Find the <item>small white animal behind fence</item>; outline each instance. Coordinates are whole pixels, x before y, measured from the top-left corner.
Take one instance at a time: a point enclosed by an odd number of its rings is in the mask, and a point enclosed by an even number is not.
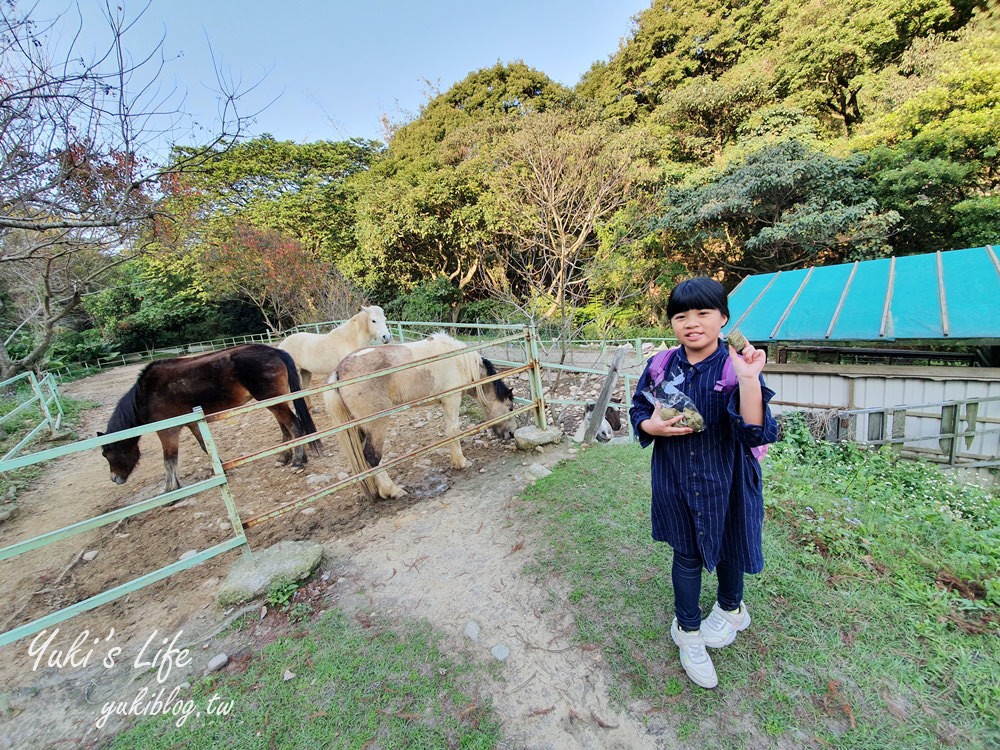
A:
[[[614,437],[614,433],[622,429],[622,424],[618,405],[610,405],[606,408],[604,416],[594,436],[598,442],[608,442]],[[572,438],[576,443],[584,443],[586,428],[592,419],[596,404],[589,403],[585,406],[584,415],[579,426]]]

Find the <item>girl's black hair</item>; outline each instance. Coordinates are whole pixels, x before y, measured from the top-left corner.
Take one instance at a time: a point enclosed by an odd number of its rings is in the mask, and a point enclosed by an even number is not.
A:
[[[722,284],[715,280],[707,277],[696,277],[680,282],[671,292],[668,299],[667,311],[669,320],[679,313],[696,310],[718,309],[728,320],[730,316],[727,295]]]

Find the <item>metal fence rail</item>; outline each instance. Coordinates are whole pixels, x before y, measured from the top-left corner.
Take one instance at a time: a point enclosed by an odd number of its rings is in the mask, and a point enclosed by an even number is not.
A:
[[[136,437],[163,429],[197,423],[211,460],[213,476],[206,480],[58,529],[37,536],[0,549],[0,561],[14,557],[171,503],[209,489],[219,488],[235,533],[234,537],[182,560],[165,566],[144,575],[0,634],[1,647],[108,602],[112,601],[238,547],[242,547],[244,554],[249,555],[250,549],[213,439],[207,427],[204,414],[200,407],[191,414],[121,431],[0,462],[0,473],[53,460],[131,437]]]
[[[0,389],[16,389],[22,380],[27,382],[31,395],[12,410],[0,417],[0,425],[29,410],[36,405],[42,413],[42,418],[21,440],[4,455],[2,460],[6,460],[16,455],[41,431],[47,427],[54,436],[61,425],[63,417],[63,411],[56,382],[51,373],[39,380],[34,372],[28,371],[0,383]]]
[[[1000,397],[976,397],[965,399],[834,411],[827,430],[827,438],[833,441],[848,440],[872,446],[890,445],[903,456],[919,458],[953,467],[981,469],[1000,466],[1000,416],[988,413],[991,404],[1000,405]],[[929,447],[922,445],[929,442],[937,444]]]
[[[500,417],[473,426],[456,435],[415,450],[370,470],[362,472],[245,522],[241,519],[228,483],[227,470],[350,428],[436,400],[445,394],[480,387],[509,374],[504,372],[378,413],[369,417],[285,442],[270,448],[223,462],[209,427],[209,423],[230,419],[248,412],[400,371],[487,348],[495,342],[489,341],[356,378],[293,393],[210,415],[197,408],[190,414],[81,441],[28,455],[0,460],[0,473],[46,462],[129,438],[196,423],[211,461],[212,476],[205,480],[0,548],[0,562],[15,557],[169,504],[204,491],[219,488],[235,535],[230,539],[0,634],[1,647],[183,571],[239,547],[247,557],[252,553],[244,529],[274,518],[364,479],[378,471],[383,471],[452,443],[517,414],[533,412],[540,425],[544,425],[544,405],[538,360],[531,356],[534,343],[532,330],[523,328],[512,334],[508,326],[506,334],[495,341],[503,344],[519,342],[529,353],[527,362],[515,372],[529,372],[531,396],[521,407]]]

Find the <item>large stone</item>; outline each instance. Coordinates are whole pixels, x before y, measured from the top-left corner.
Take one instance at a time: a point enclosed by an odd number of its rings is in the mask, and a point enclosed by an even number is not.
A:
[[[536,463],[529,466],[526,470],[527,474],[528,474],[535,479],[543,478],[552,474],[551,470],[544,466]]]
[[[263,595],[273,583],[281,581],[296,581],[309,577],[319,564],[323,553],[323,546],[319,543],[300,541],[283,541],[265,550],[254,552],[251,559],[241,558],[233,567],[220,588],[216,598],[219,605],[225,607],[249,601]]]
[[[561,430],[557,427],[551,426],[544,430],[532,425],[520,427],[514,431],[514,438],[518,449],[525,451],[531,451],[539,446],[553,443],[557,443],[561,440],[562,434]]]

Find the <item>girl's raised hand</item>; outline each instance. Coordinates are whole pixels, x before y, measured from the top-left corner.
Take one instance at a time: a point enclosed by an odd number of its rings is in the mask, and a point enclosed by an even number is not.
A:
[[[729,354],[733,369],[738,378],[754,378],[759,377],[766,363],[766,349],[756,349],[752,344],[748,343],[740,356],[732,346],[729,346]]]

